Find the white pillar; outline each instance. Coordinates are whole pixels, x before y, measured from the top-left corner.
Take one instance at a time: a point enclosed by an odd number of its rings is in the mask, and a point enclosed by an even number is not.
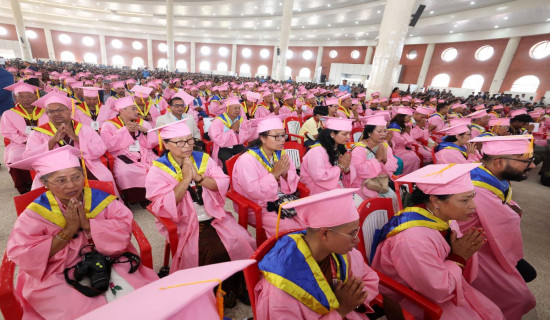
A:
[[[285,75],[286,63],[286,56],[288,49],[289,40],[292,21],[292,16],[293,6],[294,0],[284,0],[281,27],[280,41],[279,46],[280,50],[279,63],[278,69],[277,80],[281,80],[286,79]]]
[[[278,58],[277,51],[278,47],[276,45],[273,49],[273,54],[272,67],[271,78],[274,79],[277,77],[277,66]]]
[[[372,57],[373,51],[373,46],[368,46],[367,49],[366,55],[365,57],[364,64],[367,65],[371,64]]]
[[[19,0],[10,0],[13,15],[16,29],[23,58],[23,60],[31,62],[33,60],[31,49],[26,33],[22,12],[20,7]]]
[[[511,37],[508,42],[502,57],[501,58],[497,69],[494,76],[489,90],[490,94],[498,93],[501,89],[502,84],[505,78],[520,41],[522,37]]]
[[[232,73],[236,73],[237,68],[236,70],[237,53],[237,44],[233,44],[232,46],[231,65],[231,69],[230,69]]]
[[[147,39],[147,64],[150,69],[152,69],[156,66],[154,66],[153,54],[152,39]]]
[[[46,43],[48,54],[49,59],[55,61],[56,59],[55,54],[55,50],[53,45],[53,41],[51,31],[50,29],[44,28],[44,31]]]
[[[174,0],[166,0],[166,25],[167,31],[166,29],[167,35],[167,54],[168,70],[173,73],[175,69],[174,52],[174,17],[173,8]]]
[[[320,75],[321,77],[320,70],[319,70],[321,66],[324,49],[323,45],[318,47],[316,62],[314,73],[314,78],[313,76],[312,82],[316,82],[320,81]]]
[[[101,60],[101,64],[106,65],[110,64],[108,62],[108,61],[106,49],[105,37],[104,35],[100,35],[99,37],[100,43]]]
[[[190,53],[190,60],[191,58],[190,65],[190,72],[192,73],[197,72],[196,69],[196,58],[195,49],[196,45],[195,42],[191,42]]]
[[[378,44],[374,56],[372,70],[367,93],[369,94],[373,92],[379,91],[382,96],[390,96],[393,83],[398,81],[398,67],[401,57],[408,29],[408,25],[416,0],[387,0],[385,6],[384,12],[380,28]]]
[[[426,53],[425,53],[419,76],[417,83],[419,89],[423,87],[424,87],[426,79],[426,78],[430,65],[432,59],[435,46],[435,44],[433,43],[429,43],[426,49]]]

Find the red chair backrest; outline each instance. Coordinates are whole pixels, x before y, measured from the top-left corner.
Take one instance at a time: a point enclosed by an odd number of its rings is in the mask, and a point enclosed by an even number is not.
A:
[[[359,142],[363,132],[363,128],[356,127],[352,129],[351,133],[351,137],[353,142]],[[356,135],[358,136],[356,139]],[[361,133],[360,134],[360,135],[357,134]]]
[[[232,185],[232,175],[234,166],[237,160],[240,156],[242,154],[238,154],[236,155],[235,155],[226,161],[225,163],[229,177],[230,177],[230,182]]]
[[[284,122],[285,128],[288,133],[294,134],[298,134],[299,131],[302,124],[302,119],[298,117],[287,117]],[[298,122],[297,123],[297,124],[294,123]]]
[[[288,141],[284,143],[284,148],[287,152],[291,158],[295,165],[295,167],[299,169],[301,165],[302,160],[305,154],[305,148],[302,144],[295,142],[292,141]],[[299,158],[300,159],[295,159],[291,154],[292,150],[297,150]],[[296,162],[299,161],[298,163]]]
[[[11,140],[7,138],[4,138],[4,143],[6,148],[11,142]]]
[[[256,303],[255,298],[254,289],[256,285],[260,279],[260,271],[257,263],[244,269],[244,274],[249,296],[254,317],[254,319],[258,319],[256,312]],[[258,248],[254,253],[251,258],[256,260],[257,262],[261,261],[266,254],[272,249],[278,239],[274,236],[265,241]],[[279,234],[279,238],[289,233],[300,231],[300,229],[296,229],[294,230],[290,230]]]
[[[358,208],[359,214],[359,223],[361,229],[359,233],[359,243],[357,247],[367,262],[369,265],[370,263],[369,259],[371,252],[372,244],[376,229],[381,229],[383,225],[387,223],[394,214],[392,202],[391,198],[373,198],[365,200]],[[367,221],[367,225],[365,225],[365,221]]]
[[[437,164],[437,162],[435,152],[435,148],[432,148],[431,151],[431,153],[433,164]]]
[[[405,175],[400,175],[398,176],[392,176],[392,181],[394,182],[396,194],[397,197],[399,210],[403,210],[403,204],[401,192],[401,186],[402,186],[406,185],[409,193],[412,193],[413,189],[413,183],[409,182],[399,182],[395,180]]]

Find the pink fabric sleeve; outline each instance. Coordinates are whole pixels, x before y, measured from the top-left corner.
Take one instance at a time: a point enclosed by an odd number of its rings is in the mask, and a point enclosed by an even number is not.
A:
[[[92,238],[98,251],[107,256],[114,256],[123,253],[128,247],[131,240],[132,224],[133,216],[131,211],[120,202],[115,200],[108,205],[104,210],[93,219],[89,219]]]
[[[286,178],[285,178],[281,176],[279,180],[281,191],[282,192],[286,194],[290,194],[295,192],[300,178],[297,174],[296,169],[292,160],[290,160],[290,163]],[[270,176],[272,176],[271,173]]]
[[[326,189],[330,189],[335,187],[337,185],[337,181],[339,180],[341,171],[339,167],[331,165],[328,160],[328,156],[325,151],[322,147],[316,147],[322,149],[322,155],[320,151],[314,156],[307,157],[308,165],[308,172],[312,179],[314,183],[321,186]],[[310,150],[309,153],[310,153],[315,150]]]
[[[267,174],[263,175],[255,169],[258,165],[256,160],[250,155],[245,153],[236,161],[234,170],[238,175],[239,184],[243,189],[246,197],[256,200],[260,199],[267,201],[272,201],[277,199],[278,184],[276,178],[271,174]]]
[[[27,135],[17,129],[17,127],[13,121],[12,116],[14,118],[19,115],[15,115],[12,111],[8,110],[2,116],[0,120],[0,133],[6,138],[10,139],[13,143],[20,144],[24,144],[27,140]]]
[[[107,149],[102,139],[99,134],[89,127],[83,126],[78,136],[79,140],[79,147],[83,154],[86,160],[94,160],[99,159],[103,155],[104,155]]]
[[[102,127],[100,135],[104,142],[108,151],[111,152],[116,152],[126,148],[133,144],[134,140],[130,134],[126,127],[122,127],[118,130],[112,123],[106,122]]]
[[[379,293],[378,286],[379,280],[378,276],[365,262],[363,257],[359,251],[354,249],[349,253],[349,257],[351,264],[351,269],[353,273],[353,276],[361,278],[364,285],[364,291],[368,291],[368,295],[366,299],[363,303],[370,313],[373,311],[369,304]]]
[[[352,150],[351,155],[352,155],[351,162],[351,166],[355,167],[356,174],[356,178],[361,179],[365,179],[377,177],[381,173],[382,169],[381,163],[377,160],[375,158],[371,159],[367,159],[366,153],[368,149],[361,147],[357,147]],[[354,180],[349,183],[354,184]]]
[[[159,145],[158,135],[154,132],[151,132],[146,135],[146,148],[152,149]],[[151,123],[144,120],[143,125],[146,129],[150,130],[153,128]],[[141,133],[141,135],[144,135],[144,133]]]
[[[398,163],[396,158],[393,155],[393,151],[391,147],[387,146],[386,145],[387,156],[387,160],[383,167],[383,172],[384,172],[390,176],[394,174],[398,167]]]
[[[23,159],[26,158],[43,153],[48,151],[48,141],[50,137],[36,131],[32,130],[28,137],[25,149],[23,153]]]
[[[237,136],[233,130],[229,130],[224,133],[224,124],[219,119],[215,119],[212,123],[209,129],[209,136],[214,143],[221,147],[229,147],[235,145],[237,140]]]

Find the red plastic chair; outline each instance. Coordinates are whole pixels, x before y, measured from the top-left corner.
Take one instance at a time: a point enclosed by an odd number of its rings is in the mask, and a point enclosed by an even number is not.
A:
[[[101,157],[100,158],[101,162],[113,173],[114,173],[114,159],[112,155],[108,152],[107,152]]]
[[[352,141],[354,142],[358,142],[360,141],[363,134],[363,128],[356,127],[352,129],[351,133]]]
[[[158,216],[153,210],[150,204],[146,209],[150,214],[154,216],[156,220],[160,222],[165,228],[168,234],[168,238],[165,242],[165,250],[164,257],[163,266],[170,267],[170,254],[173,258],[177,250],[179,238],[177,232],[177,227],[170,219]]]
[[[392,180],[394,183],[396,195],[397,197],[399,210],[402,210],[403,208],[402,193],[401,195],[402,190],[401,186],[407,186],[407,190],[410,194],[413,190],[413,183],[409,182],[401,182],[395,181],[399,178],[403,176],[404,175],[394,176],[396,175],[392,176]]]
[[[4,137],[4,142],[6,148],[11,142],[11,140],[9,139]]]
[[[213,149],[213,145],[214,143],[212,141],[204,139],[204,121],[202,120],[201,119],[197,125],[197,126],[200,132],[201,138],[201,140],[204,144],[206,153],[210,154],[211,156]]]
[[[14,280],[15,263],[8,259],[5,251],[0,269],[0,309],[6,320],[18,319],[22,319],[22,309],[14,294]],[[134,219],[132,222],[132,232],[139,246],[140,252],[141,263],[145,266],[152,269],[153,267],[151,248],[150,244],[139,226]],[[14,197],[14,202],[18,217],[26,208],[26,207],[40,195],[46,191],[45,186],[22,195]],[[98,189],[109,193],[115,196],[113,182],[96,181],[90,180],[89,183],[91,188]]]
[[[303,137],[298,134],[301,127],[303,123],[301,119],[302,118],[296,117],[287,117],[284,122],[285,128],[289,136],[290,141],[296,141],[303,144],[304,142],[304,137]]]
[[[296,142],[288,141],[284,143],[284,148],[286,152],[294,163],[296,169],[298,170],[300,169],[302,160],[305,154],[305,147],[301,144]]]

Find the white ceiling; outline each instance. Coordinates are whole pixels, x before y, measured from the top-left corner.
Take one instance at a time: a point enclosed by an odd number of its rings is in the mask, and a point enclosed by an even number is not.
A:
[[[436,42],[454,41],[451,39],[500,38],[521,30],[521,35],[529,34],[550,33],[550,1],[544,0],[420,0],[416,0],[416,4],[425,4],[426,8],[416,27],[410,28],[408,43],[418,43],[424,40]],[[166,39],[166,12],[165,1],[116,0],[110,1],[75,0],[70,2],[63,0],[20,0],[26,25],[68,31],[124,36],[140,38]],[[260,44],[278,44],[282,17],[283,0],[190,0],[182,1],[174,0],[174,17],[175,39],[181,41]],[[294,0],[290,45],[365,45],[374,43],[384,11],[385,0]],[[0,19],[9,23],[13,21],[9,0],[0,0]]]

